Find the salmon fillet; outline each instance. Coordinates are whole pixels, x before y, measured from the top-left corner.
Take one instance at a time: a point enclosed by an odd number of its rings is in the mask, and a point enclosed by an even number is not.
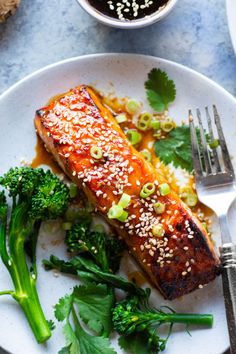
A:
[[[166,181],[132,146],[108,109],[103,106],[98,96],[91,88],[84,86],[79,86],[36,112],[35,121],[36,130],[60,166],[73,182],[83,189],[89,200],[94,204],[96,208],[116,229],[125,241],[131,253],[166,299],[173,299],[188,293],[213,280],[219,272],[220,261],[204,228],[188,207],[181,200],[176,193],[172,192],[165,196],[161,196],[159,191],[158,186]],[[108,219],[107,214],[112,205],[117,204],[124,192],[131,196],[131,201],[127,209],[128,215],[126,222]],[[140,197],[140,192],[145,183],[154,183],[155,191],[150,197],[144,198]],[[161,215],[155,214],[154,205],[157,201],[165,204],[165,212]],[[153,233],[153,226],[161,224],[164,231],[163,237],[155,237]],[[102,150],[102,158],[98,159],[91,157],[91,147],[97,147]]]

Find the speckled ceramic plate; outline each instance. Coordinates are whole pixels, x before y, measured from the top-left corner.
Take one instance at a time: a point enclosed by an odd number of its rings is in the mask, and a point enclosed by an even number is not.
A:
[[[175,63],[152,57],[137,55],[113,54],[101,54],[69,59],[47,67],[29,76],[12,87],[0,97],[0,117],[1,121],[0,136],[0,175],[12,166],[19,165],[22,156],[29,161],[34,157],[36,140],[33,122],[35,110],[45,104],[51,96],[64,92],[79,84],[91,84],[106,93],[113,91],[119,96],[131,96],[145,102],[144,82],[150,69],[157,66],[166,71],[175,82],[177,89],[177,98],[170,110],[170,115],[179,122],[186,118],[188,109],[217,103],[219,111],[223,118],[223,122],[230,150],[232,154],[236,153],[235,125],[236,109],[236,100],[223,89],[205,77],[195,72]],[[182,298],[171,302],[164,301],[157,291],[153,290],[152,301],[155,306],[170,305],[178,311],[202,313],[212,313],[214,317],[214,325],[212,329],[191,329],[191,337],[186,333],[185,328],[176,326],[165,353],[187,354],[221,354],[229,345],[221,285],[221,279],[219,278],[206,287]],[[56,354],[65,342],[59,325],[46,345],[37,344],[19,307],[11,298],[3,297],[0,300],[0,345],[11,353],[18,354]],[[42,258],[46,258],[52,253],[63,257],[65,251],[62,243],[57,240],[63,237],[56,231],[51,235],[44,231],[38,241],[38,265],[39,271],[38,288],[43,307],[47,318],[53,318],[53,306],[61,296],[70,291],[76,283],[75,279],[61,275],[56,278],[52,272],[45,272],[41,265]],[[11,281],[2,263],[0,263],[0,290],[11,289]],[[123,261],[123,268],[130,273],[136,266],[131,259],[127,258]],[[236,219],[232,208],[231,223],[232,230],[236,230]],[[214,230],[214,239],[219,245],[219,237],[216,224]],[[113,344],[118,353],[122,353],[114,339]]]
[[[227,9],[227,13],[229,29],[231,37],[232,44],[235,52],[236,54],[236,1],[234,0],[228,0],[226,1]]]

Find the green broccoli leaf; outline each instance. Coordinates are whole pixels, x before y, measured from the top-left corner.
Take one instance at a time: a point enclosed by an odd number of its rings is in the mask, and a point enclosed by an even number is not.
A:
[[[170,164],[172,162],[175,167],[180,167],[186,170],[191,173],[193,171],[192,156],[191,143],[190,130],[188,126],[182,125],[172,130],[165,139],[163,139],[156,141],[154,147],[156,155],[166,164]]]
[[[111,311],[114,305],[114,295],[112,291],[106,285],[100,284],[97,285],[93,284],[89,284],[84,286],[75,287],[73,295],[75,303],[78,304],[79,309],[79,313],[82,319],[87,325],[89,328],[99,335],[103,335],[108,336],[112,330],[112,326]]]
[[[130,352],[136,354],[150,354],[150,352],[148,344],[148,338],[146,334],[146,332],[139,332],[126,336],[122,336],[120,337],[118,342],[121,348],[128,352]]]
[[[134,283],[129,281],[122,277],[111,273],[102,271],[99,267],[95,264],[91,260],[81,256],[72,258],[70,261],[65,261],[60,259],[55,256],[51,255],[50,260],[43,260],[43,263],[46,269],[46,270],[57,269],[61,272],[64,273],[76,275],[77,274],[82,281],[89,283],[93,282],[106,284],[114,288],[117,288],[131,294],[135,294],[144,299],[148,298],[150,295],[150,288],[143,289],[138,286]]]
[[[173,80],[170,80],[166,72],[160,70],[160,69],[155,68],[150,71],[148,75],[148,79],[145,83],[146,92],[147,94],[147,98],[151,107],[157,112],[162,112],[167,109],[169,104],[175,100],[176,94],[176,90],[175,85]]]
[[[123,335],[120,337],[118,342],[121,348],[134,354],[157,354],[161,351],[165,350],[166,345],[168,338],[163,339],[158,336],[155,328],[149,329],[139,332],[135,332],[129,335]]]

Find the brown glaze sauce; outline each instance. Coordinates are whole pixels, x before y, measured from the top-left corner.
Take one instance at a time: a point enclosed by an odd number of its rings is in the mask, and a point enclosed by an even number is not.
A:
[[[139,271],[133,271],[128,274],[128,280],[131,281],[135,282],[138,286],[141,286],[145,284],[147,280],[143,273]]]
[[[63,172],[62,171],[59,166],[55,161],[53,158],[53,157],[46,149],[44,144],[42,140],[37,136],[37,142],[35,148],[35,156],[31,163],[31,167],[36,168],[42,165],[46,165],[47,166],[56,174],[60,174]]]

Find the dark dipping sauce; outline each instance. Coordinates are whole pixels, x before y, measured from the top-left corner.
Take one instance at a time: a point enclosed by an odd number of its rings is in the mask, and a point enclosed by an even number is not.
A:
[[[110,17],[116,18],[120,20],[134,20],[138,19],[143,18],[152,14],[162,7],[166,5],[170,0],[88,0],[91,5],[100,12]]]

